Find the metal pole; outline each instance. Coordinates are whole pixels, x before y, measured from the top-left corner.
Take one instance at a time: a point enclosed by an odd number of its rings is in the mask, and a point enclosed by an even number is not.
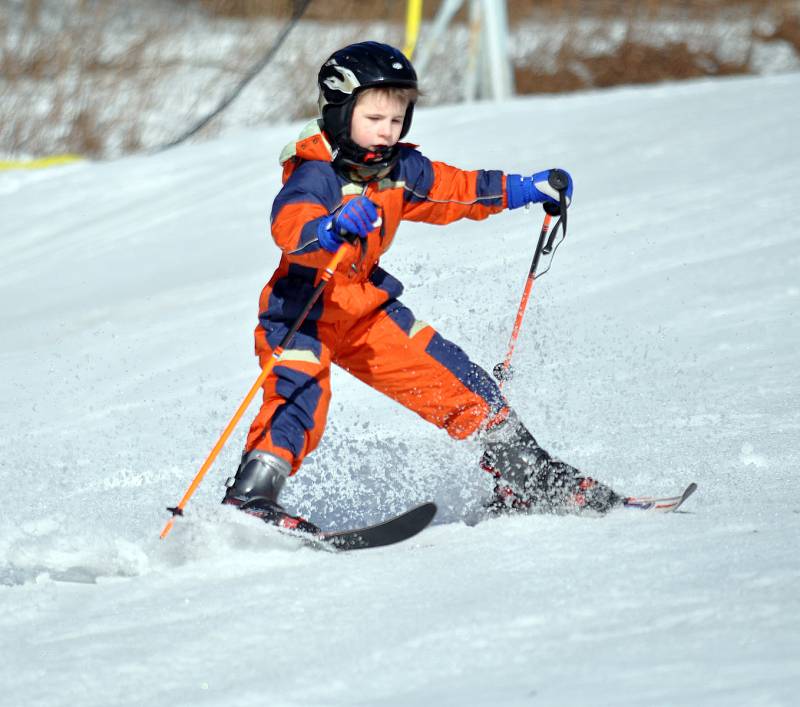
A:
[[[483,44],[486,69],[489,85],[484,93],[485,97],[490,97],[494,100],[503,100],[513,96],[513,74],[509,55],[508,26],[506,0],[482,0],[483,32]]]

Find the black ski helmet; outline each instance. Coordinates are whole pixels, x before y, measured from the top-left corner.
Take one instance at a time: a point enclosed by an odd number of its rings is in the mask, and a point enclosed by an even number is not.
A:
[[[334,144],[334,162],[343,161],[349,166],[367,164],[378,166],[378,162],[383,164],[382,171],[396,161],[397,151],[394,145],[376,157],[352,141],[350,131],[352,115],[358,93],[366,88],[391,87],[417,89],[417,75],[411,63],[400,50],[388,45],[372,41],[367,41],[349,45],[334,52],[322,66],[318,74],[319,106],[323,128]],[[415,104],[412,100],[407,107],[400,135],[401,140],[410,128]]]

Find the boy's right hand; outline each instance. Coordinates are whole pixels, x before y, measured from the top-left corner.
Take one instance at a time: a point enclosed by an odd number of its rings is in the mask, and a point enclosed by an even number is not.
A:
[[[573,182],[571,176],[565,170],[552,170],[548,169],[534,174],[528,177],[512,174],[507,175],[506,182],[507,203],[510,210],[532,203],[553,203],[557,205],[560,203],[560,194],[550,181],[551,172],[559,172],[562,179],[566,180],[566,185],[563,189],[568,207],[571,202],[573,191]]]
[[[359,196],[345,203],[340,209],[321,221],[318,226],[318,239],[321,246],[329,252],[336,252],[345,240],[352,243],[357,238],[364,238],[381,223],[374,203],[366,197]]]

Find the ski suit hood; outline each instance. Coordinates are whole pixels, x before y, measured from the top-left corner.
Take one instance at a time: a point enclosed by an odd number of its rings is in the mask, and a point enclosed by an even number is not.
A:
[[[284,184],[299,165],[304,161],[315,161],[332,162],[333,158],[331,144],[322,130],[319,119],[314,119],[305,125],[297,139],[286,144],[279,157],[279,162],[283,169],[282,180]]]

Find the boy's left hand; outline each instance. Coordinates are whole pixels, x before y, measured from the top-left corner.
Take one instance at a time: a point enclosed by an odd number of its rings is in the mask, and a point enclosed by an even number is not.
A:
[[[506,176],[506,189],[508,209],[514,209],[532,203],[548,202],[558,204],[560,203],[559,191],[550,184],[549,177],[554,170],[545,170],[528,177],[510,174]],[[567,186],[564,190],[568,207],[571,202],[573,190],[573,182],[569,173],[564,170],[557,170],[567,179]]]

